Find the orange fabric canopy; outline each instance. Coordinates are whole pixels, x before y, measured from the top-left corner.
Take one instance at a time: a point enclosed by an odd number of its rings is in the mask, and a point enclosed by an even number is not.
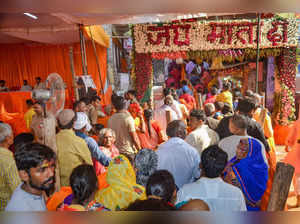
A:
[[[82,67],[80,49],[80,43],[74,44],[53,45],[41,44],[0,44],[0,79],[4,79],[6,81],[6,85],[10,88],[15,87],[21,87],[24,79],[28,80],[30,86],[35,86],[35,77],[39,76],[44,81],[50,73],[55,72],[62,76],[63,80],[67,85],[68,91],[72,97],[73,96],[72,77],[69,55],[69,47],[73,45],[74,53],[74,66],[76,75],[82,75]],[[88,73],[92,76],[98,91],[101,89],[100,78],[97,67],[96,59],[91,41],[86,41],[86,49]],[[100,65],[102,86],[105,86],[107,77],[106,73],[107,55],[107,51],[105,47],[96,44],[97,51]],[[111,90],[105,95],[105,104],[110,103],[110,98]]]

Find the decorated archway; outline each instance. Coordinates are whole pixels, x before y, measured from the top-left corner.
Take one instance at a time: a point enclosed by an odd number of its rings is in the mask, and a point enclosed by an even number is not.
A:
[[[134,45],[132,61],[133,65],[131,74],[138,94],[138,98],[144,101],[148,100],[151,94],[153,75],[153,70],[152,59],[160,59],[167,58],[176,59],[181,58],[190,60],[192,59],[198,62],[204,60],[212,62],[216,57],[223,62],[230,62],[235,63],[251,61],[257,57],[257,35],[258,23],[256,19],[207,20],[186,19],[169,23],[153,24],[137,24],[132,27]],[[286,124],[295,119],[294,110],[295,84],[296,64],[297,30],[298,26],[296,18],[284,18],[273,16],[270,18],[262,18],[260,22],[260,36],[259,41],[260,51],[259,58],[261,62],[266,68],[266,72],[261,74],[265,90],[270,92],[274,90],[275,86],[268,86],[270,80],[278,82],[277,89],[275,98],[265,100],[269,102],[276,100],[274,109],[279,113],[277,119],[280,124]],[[249,69],[250,64],[245,64],[232,68],[223,68],[216,70],[210,70],[210,74],[215,76],[221,73],[227,73],[231,70],[239,70],[245,81],[246,79],[245,75]]]

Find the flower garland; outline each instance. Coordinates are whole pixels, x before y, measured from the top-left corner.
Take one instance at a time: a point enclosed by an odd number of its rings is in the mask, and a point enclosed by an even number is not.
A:
[[[231,63],[239,61],[255,60],[256,59],[257,51],[256,49],[252,49],[249,48],[245,49],[233,49],[223,50],[201,51],[191,51],[187,53],[187,58],[190,60],[203,61],[201,60],[210,61],[217,57],[221,57],[223,62],[227,62]],[[272,56],[276,57],[281,55],[282,48],[269,48],[267,49],[261,49],[260,52],[260,59],[261,59]]]
[[[134,46],[134,37],[133,39],[133,48],[131,52],[131,60],[132,64],[131,73],[131,79],[137,92],[137,99],[141,100],[144,102],[150,100],[152,96],[151,95],[151,91],[153,83],[152,81],[153,79],[153,74],[152,59],[150,55],[148,54],[140,54],[136,53]],[[131,31],[134,36],[134,31],[133,27],[131,27]],[[150,94],[146,94],[150,91]]]
[[[151,55],[149,54],[142,54],[136,53],[135,56],[134,60],[135,68],[135,88],[137,92],[137,97],[139,100],[143,98],[145,93],[149,87],[151,83],[153,70],[152,69],[152,62]]]
[[[256,19],[244,19],[242,20],[201,21],[182,21],[174,23],[152,24],[140,24],[134,25],[134,30],[135,48],[138,53],[168,52],[189,51],[205,51],[221,49],[242,49],[249,48],[256,49],[257,45],[257,31],[258,25]],[[267,15],[261,22],[260,48],[267,48],[290,47],[297,47],[297,30],[298,26],[296,18],[280,19],[274,17],[269,19]]]
[[[131,66],[131,71],[130,76],[131,74],[131,80],[133,84],[133,87],[136,88],[136,75],[135,71],[136,67],[135,62],[135,40],[136,39],[132,38],[133,43],[133,47],[131,51],[130,50],[131,62],[132,68]],[[130,30],[132,34],[133,37],[134,35],[134,29],[132,25],[130,25]]]
[[[285,125],[295,120],[295,91],[296,85],[295,87],[296,64],[296,48],[290,48],[288,49],[284,49],[281,56],[277,58],[278,70],[277,77],[280,82],[281,90],[280,96],[279,119],[279,124]]]
[[[180,58],[187,59],[188,57],[188,53],[184,51],[180,51],[178,52],[157,52],[159,53],[155,52],[151,53],[151,57],[154,59],[162,60],[166,58],[173,59],[173,60],[176,59]]]

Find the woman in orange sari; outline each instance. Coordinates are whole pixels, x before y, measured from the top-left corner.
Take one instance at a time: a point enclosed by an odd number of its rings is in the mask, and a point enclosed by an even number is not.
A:
[[[67,204],[71,204],[70,199],[74,197],[72,195],[73,191],[71,186],[66,186],[61,188],[59,192],[55,192],[47,201],[46,205],[48,211],[53,211],[62,210],[59,208],[61,208],[65,201],[66,206]],[[98,189],[96,190],[101,190],[106,188],[109,186],[106,181],[106,173],[103,173],[103,174],[97,177],[97,182]],[[86,165],[81,165],[73,170],[78,169],[75,173],[80,170],[82,171],[82,169],[86,171],[83,172],[93,173],[95,172],[93,167],[93,170],[90,168],[92,166],[84,164]],[[81,166],[89,166],[89,167],[81,168],[77,168]]]
[[[142,148],[155,149],[156,149],[157,145],[154,140],[151,139],[144,120],[143,115],[143,111],[140,106],[136,103],[132,103],[131,105],[130,103],[128,110],[135,121],[135,123],[137,134],[139,138],[141,145]]]
[[[165,136],[160,125],[159,124],[156,120],[153,120],[153,111],[150,109],[146,109],[148,110],[144,110],[144,115],[146,124],[146,135],[153,141],[156,146],[156,147],[160,144],[166,141],[167,141],[167,136]]]
[[[95,172],[93,166],[85,164],[81,164],[72,171],[70,178],[70,182],[72,193],[66,197],[61,205],[59,206],[58,211],[107,211],[110,210],[106,208],[101,204],[95,201],[94,198],[96,192],[98,188],[98,180]]]
[[[293,127],[287,138],[285,143],[287,147],[291,148],[284,160],[284,162],[285,162],[295,167],[295,171],[293,180],[294,190],[295,193],[297,198],[297,201],[295,206],[288,206],[291,208],[296,207],[300,207],[300,133],[300,116],[297,121],[294,122]]]

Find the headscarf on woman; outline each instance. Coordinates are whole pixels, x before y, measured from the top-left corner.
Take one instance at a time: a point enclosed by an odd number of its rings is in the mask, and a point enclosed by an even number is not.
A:
[[[136,173],[136,182],[141,185],[145,187],[150,176],[157,170],[158,162],[158,156],[155,151],[154,151],[150,149],[141,149],[135,157],[134,164],[135,169],[137,170]]]
[[[238,159],[236,155],[233,159],[231,159],[224,172],[224,180],[228,183],[232,184],[240,188],[244,195],[248,211],[256,211],[260,210],[260,202],[263,195],[266,189],[267,182],[268,178],[268,167],[264,160],[262,153],[262,148],[261,143],[257,140],[253,138],[249,138],[247,139],[241,139],[240,143],[237,147],[242,147],[242,150],[247,153],[246,157],[242,159]]]
[[[127,207],[131,203],[138,199],[142,200],[146,199],[145,190],[143,186],[136,184],[136,178],[134,170],[128,159],[123,155],[114,158],[110,163],[108,167],[106,179],[107,184],[110,186],[106,188],[97,192],[95,197],[96,201],[102,204],[106,207],[114,211],[116,210],[120,210]]]

